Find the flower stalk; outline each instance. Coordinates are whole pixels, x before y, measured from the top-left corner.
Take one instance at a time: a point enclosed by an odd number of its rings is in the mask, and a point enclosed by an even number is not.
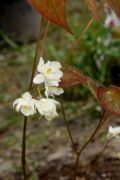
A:
[[[79,149],[75,147],[75,143],[73,139],[72,134],[69,127],[65,112],[63,101],[62,97],[62,95],[60,99],[61,103],[61,106],[64,120],[66,128],[68,132],[69,138],[73,149],[76,155],[76,159],[75,168],[73,180],[76,180],[77,175],[78,171],[79,164],[79,160],[82,153],[86,148],[88,145],[93,139],[97,133],[102,127],[104,124],[106,120],[107,116],[106,112],[104,110],[102,116],[97,126],[90,137],[89,138],[86,142],[81,149]]]
[[[44,46],[46,39],[49,26],[49,22],[48,21],[44,32],[44,34],[42,44],[41,53],[40,51],[40,47],[41,33],[41,29],[38,36],[37,46],[36,48],[35,57],[33,63],[32,73],[31,76],[30,84],[28,89],[30,90],[28,91],[31,91],[33,84],[33,80],[36,68],[36,66],[39,54],[40,54],[40,56],[42,55],[44,50]],[[21,162],[22,160],[22,167],[24,180],[27,180],[26,165],[26,139],[27,123],[27,117],[24,117],[23,132],[22,147]]]

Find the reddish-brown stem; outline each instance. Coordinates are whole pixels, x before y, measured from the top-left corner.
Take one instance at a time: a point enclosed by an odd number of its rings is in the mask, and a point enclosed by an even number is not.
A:
[[[87,146],[93,139],[94,137],[101,127],[102,124],[102,127],[106,119],[106,112],[104,111],[100,120],[96,128],[90,137],[87,141],[83,146],[79,152],[79,154],[81,154]]]
[[[29,92],[32,88],[34,75],[37,63],[38,58],[39,57],[37,56],[42,57],[44,51],[45,41],[46,39],[49,26],[50,22],[49,24],[49,21],[48,21],[45,29],[44,32],[42,43],[41,51],[39,53],[40,45],[40,41],[41,35],[40,37],[41,33],[39,33],[37,44],[35,56],[33,64],[32,72],[30,84],[29,88]]]
[[[77,155],[76,160],[75,166],[75,170],[73,180],[76,180],[77,176],[78,169],[79,165],[79,161],[80,155],[79,153],[75,154]]]
[[[115,137],[116,136],[113,137],[107,141],[107,142],[102,150],[92,162],[91,165],[92,163],[93,169],[92,167],[90,171],[88,175],[89,177],[94,169],[94,167],[96,163],[100,158],[106,150],[107,149],[109,145]]]
[[[25,180],[27,179],[26,170],[26,157],[25,159],[26,155],[26,135],[27,121],[27,117],[24,118],[23,132],[22,146],[22,155],[21,159],[22,163],[22,168],[24,179]]]
[[[35,58],[34,59],[32,71],[30,83],[28,90],[31,91],[33,84],[33,80],[36,68],[37,61],[38,59],[38,55],[39,57],[42,56],[44,49],[44,45],[46,38],[48,30],[49,24],[49,23],[48,21],[44,32],[44,33],[42,45],[41,51],[39,54],[40,48],[40,40],[41,36],[39,35],[42,33],[39,33],[37,44],[35,55]],[[22,167],[24,180],[27,180],[26,169],[26,138],[27,122],[27,117],[24,117],[23,132],[22,147],[22,156],[21,154]]]
[[[75,150],[76,151],[74,147],[75,147],[73,138],[70,130],[66,116],[64,108],[63,100],[62,96],[60,97],[61,107],[63,115],[64,122],[68,132],[69,137],[73,150]]]
[[[61,97],[60,102],[61,100],[61,106],[64,119],[65,124],[68,132],[69,138],[71,142],[73,149],[75,152],[77,156],[76,159],[75,167],[75,171],[73,180],[76,180],[78,170],[79,164],[79,160],[81,155],[84,150],[93,139],[94,137],[97,133],[102,127],[104,124],[106,120],[107,115],[105,111],[104,110],[101,118],[96,128],[92,134],[87,141],[79,151],[77,151],[79,150],[75,148],[75,144],[70,130],[67,120],[64,108],[62,96]]]
[[[101,118],[96,128],[92,134],[83,146],[79,151],[77,154],[76,163],[75,172],[74,176],[74,180],[76,180],[78,170],[79,164],[79,160],[82,153],[88,145],[93,139],[94,137],[103,125],[106,120],[106,113],[104,110]]]

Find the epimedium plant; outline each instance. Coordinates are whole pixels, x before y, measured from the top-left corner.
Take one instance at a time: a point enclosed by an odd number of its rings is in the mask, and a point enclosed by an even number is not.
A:
[[[69,137],[73,150],[76,155],[75,171],[73,176],[73,180],[75,180],[77,176],[78,169],[80,156],[83,151],[91,141],[107,119],[108,113],[110,113],[116,116],[120,117],[120,88],[116,86],[112,85],[108,87],[103,86],[96,83],[92,78],[85,75],[78,69],[72,66],[67,65],[67,62],[76,49],[79,44],[81,39],[88,29],[93,22],[95,18],[100,19],[100,11],[102,6],[106,3],[113,9],[118,16],[120,16],[119,9],[120,11],[120,2],[117,0],[100,0],[101,5],[98,8],[96,0],[85,0],[85,1],[93,13],[93,16],[78,39],[75,43],[70,51],[65,58],[62,64],[56,61],[49,61],[45,62],[42,57],[43,55],[45,43],[49,25],[49,21],[53,23],[58,25],[63,28],[72,35],[72,32],[68,24],[66,14],[66,0],[29,0],[30,4],[46,19],[48,20],[44,33],[42,43],[42,47],[40,50],[40,34],[38,39],[35,57],[33,64],[31,79],[28,91],[24,93],[21,97],[14,101],[13,106],[17,111],[21,112],[24,116],[23,136],[22,145],[22,157],[21,155],[23,174],[24,180],[27,180],[26,165],[26,137],[27,121],[27,117],[36,113],[37,112],[42,116],[43,116],[50,121],[54,119],[58,116],[57,110],[57,106],[59,102],[55,100],[55,96],[60,96],[60,102],[66,127],[68,132]],[[103,113],[97,126],[91,135],[83,146],[83,147],[76,146],[76,142],[75,142],[70,129],[65,112],[62,95],[64,91],[63,89],[72,86],[81,84],[88,87],[92,94],[100,104],[103,109]],[[117,136],[120,132],[120,128],[118,127],[114,128],[110,127],[109,132],[113,137]],[[39,62],[37,66],[38,57],[39,58]],[[35,94],[32,91],[34,88]],[[107,141],[110,142],[111,140]]]

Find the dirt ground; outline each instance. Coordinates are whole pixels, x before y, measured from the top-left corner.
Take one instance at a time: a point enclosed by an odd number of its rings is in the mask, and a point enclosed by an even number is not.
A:
[[[26,83],[29,78],[31,65],[34,54],[33,50],[35,46],[34,44],[28,47],[11,53],[6,50],[3,51],[0,56],[0,180],[22,180],[21,165],[21,145],[22,133],[23,117],[14,111],[12,107],[12,103],[20,94],[26,90]],[[27,135],[27,164],[28,180],[72,180],[74,172],[75,156],[72,150],[61,112],[59,107],[60,116],[53,122],[49,123],[45,120],[35,116],[28,120]],[[89,145],[86,150],[81,154],[80,163],[77,180],[120,180],[120,164],[119,153],[120,147],[119,140],[113,140],[101,158],[96,161],[94,160],[104,147],[107,141],[107,137],[106,136],[109,124],[119,124],[119,120],[111,115],[107,121],[104,127]],[[65,107],[70,129],[73,135],[75,142],[79,142],[80,148],[85,142],[94,129],[98,122],[101,111],[100,107],[94,99],[91,97],[87,100],[79,100],[73,101],[65,101]],[[27,53],[27,56],[22,55]]]

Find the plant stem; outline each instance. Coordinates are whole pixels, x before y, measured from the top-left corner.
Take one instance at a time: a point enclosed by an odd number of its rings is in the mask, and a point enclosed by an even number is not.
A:
[[[21,159],[22,163],[22,167],[24,180],[27,180],[26,169],[26,138],[27,122],[27,117],[24,117],[23,132],[22,147],[22,155]],[[35,56],[34,60],[33,65],[30,83],[28,90],[31,91],[33,84],[33,80],[36,68],[38,57],[40,49],[40,41],[41,35],[40,37],[41,31],[41,29],[38,36],[37,46],[36,49]],[[44,32],[44,33],[42,45],[41,52],[40,51],[40,56],[42,56],[44,50],[44,46],[48,30],[49,24],[49,23],[48,21]]]
[[[22,146],[22,155],[21,159],[22,163],[22,168],[24,179],[25,180],[27,179],[26,172],[26,135],[27,121],[27,117],[24,118],[23,132]]]
[[[78,169],[79,165],[79,161],[80,155],[78,152],[77,154],[75,166],[75,169],[74,176],[73,180],[76,180]]]
[[[75,144],[70,130],[66,116],[64,108],[64,105],[62,96],[60,96],[61,107],[63,115],[64,122],[68,132],[69,138],[73,149],[76,153]]]
[[[92,167],[93,166],[91,169],[88,175],[89,177],[94,169],[94,166],[93,165],[97,164],[96,163],[100,158],[106,150],[111,142],[112,142],[115,137],[114,135],[111,139],[109,139],[102,150],[92,162]]]
[[[85,28],[80,35],[81,36],[77,39],[79,40],[76,40],[72,48],[68,53],[65,59],[64,58],[64,62],[65,64],[68,60],[73,54],[80,42],[80,41],[84,35],[86,33],[93,22],[95,18],[96,17],[92,17],[92,19],[90,20]]]
[[[106,119],[106,113],[104,110],[103,113],[99,122],[97,126],[92,134],[85,144],[83,146],[79,152],[80,156],[81,154],[87,146],[93,139],[96,134],[103,125]]]
[[[46,28],[45,28],[43,37],[41,50],[39,54],[40,45],[41,31],[40,32],[38,36],[38,38],[36,50],[35,56],[33,64],[32,72],[30,84],[29,88],[29,92],[32,88],[34,75],[37,63],[38,58],[39,57],[37,56],[42,57],[44,50],[45,43],[47,35],[47,34],[49,27],[50,24],[48,20],[47,23]]]
[[[64,58],[64,63],[66,63],[70,58],[73,54],[80,42],[80,41],[84,35],[88,30],[96,18],[96,16],[93,16],[85,27],[81,34],[80,35],[78,39],[79,40],[76,40],[72,48],[67,54],[65,60]],[[102,3],[98,9],[98,12],[100,12],[103,6]]]
[[[96,128],[92,134],[87,141],[79,151],[77,154],[76,163],[75,172],[74,176],[74,180],[76,180],[77,172],[78,172],[79,162],[80,157],[82,153],[90,142],[91,142],[96,134],[100,129],[103,125],[106,120],[106,113],[104,110],[101,118]]]

